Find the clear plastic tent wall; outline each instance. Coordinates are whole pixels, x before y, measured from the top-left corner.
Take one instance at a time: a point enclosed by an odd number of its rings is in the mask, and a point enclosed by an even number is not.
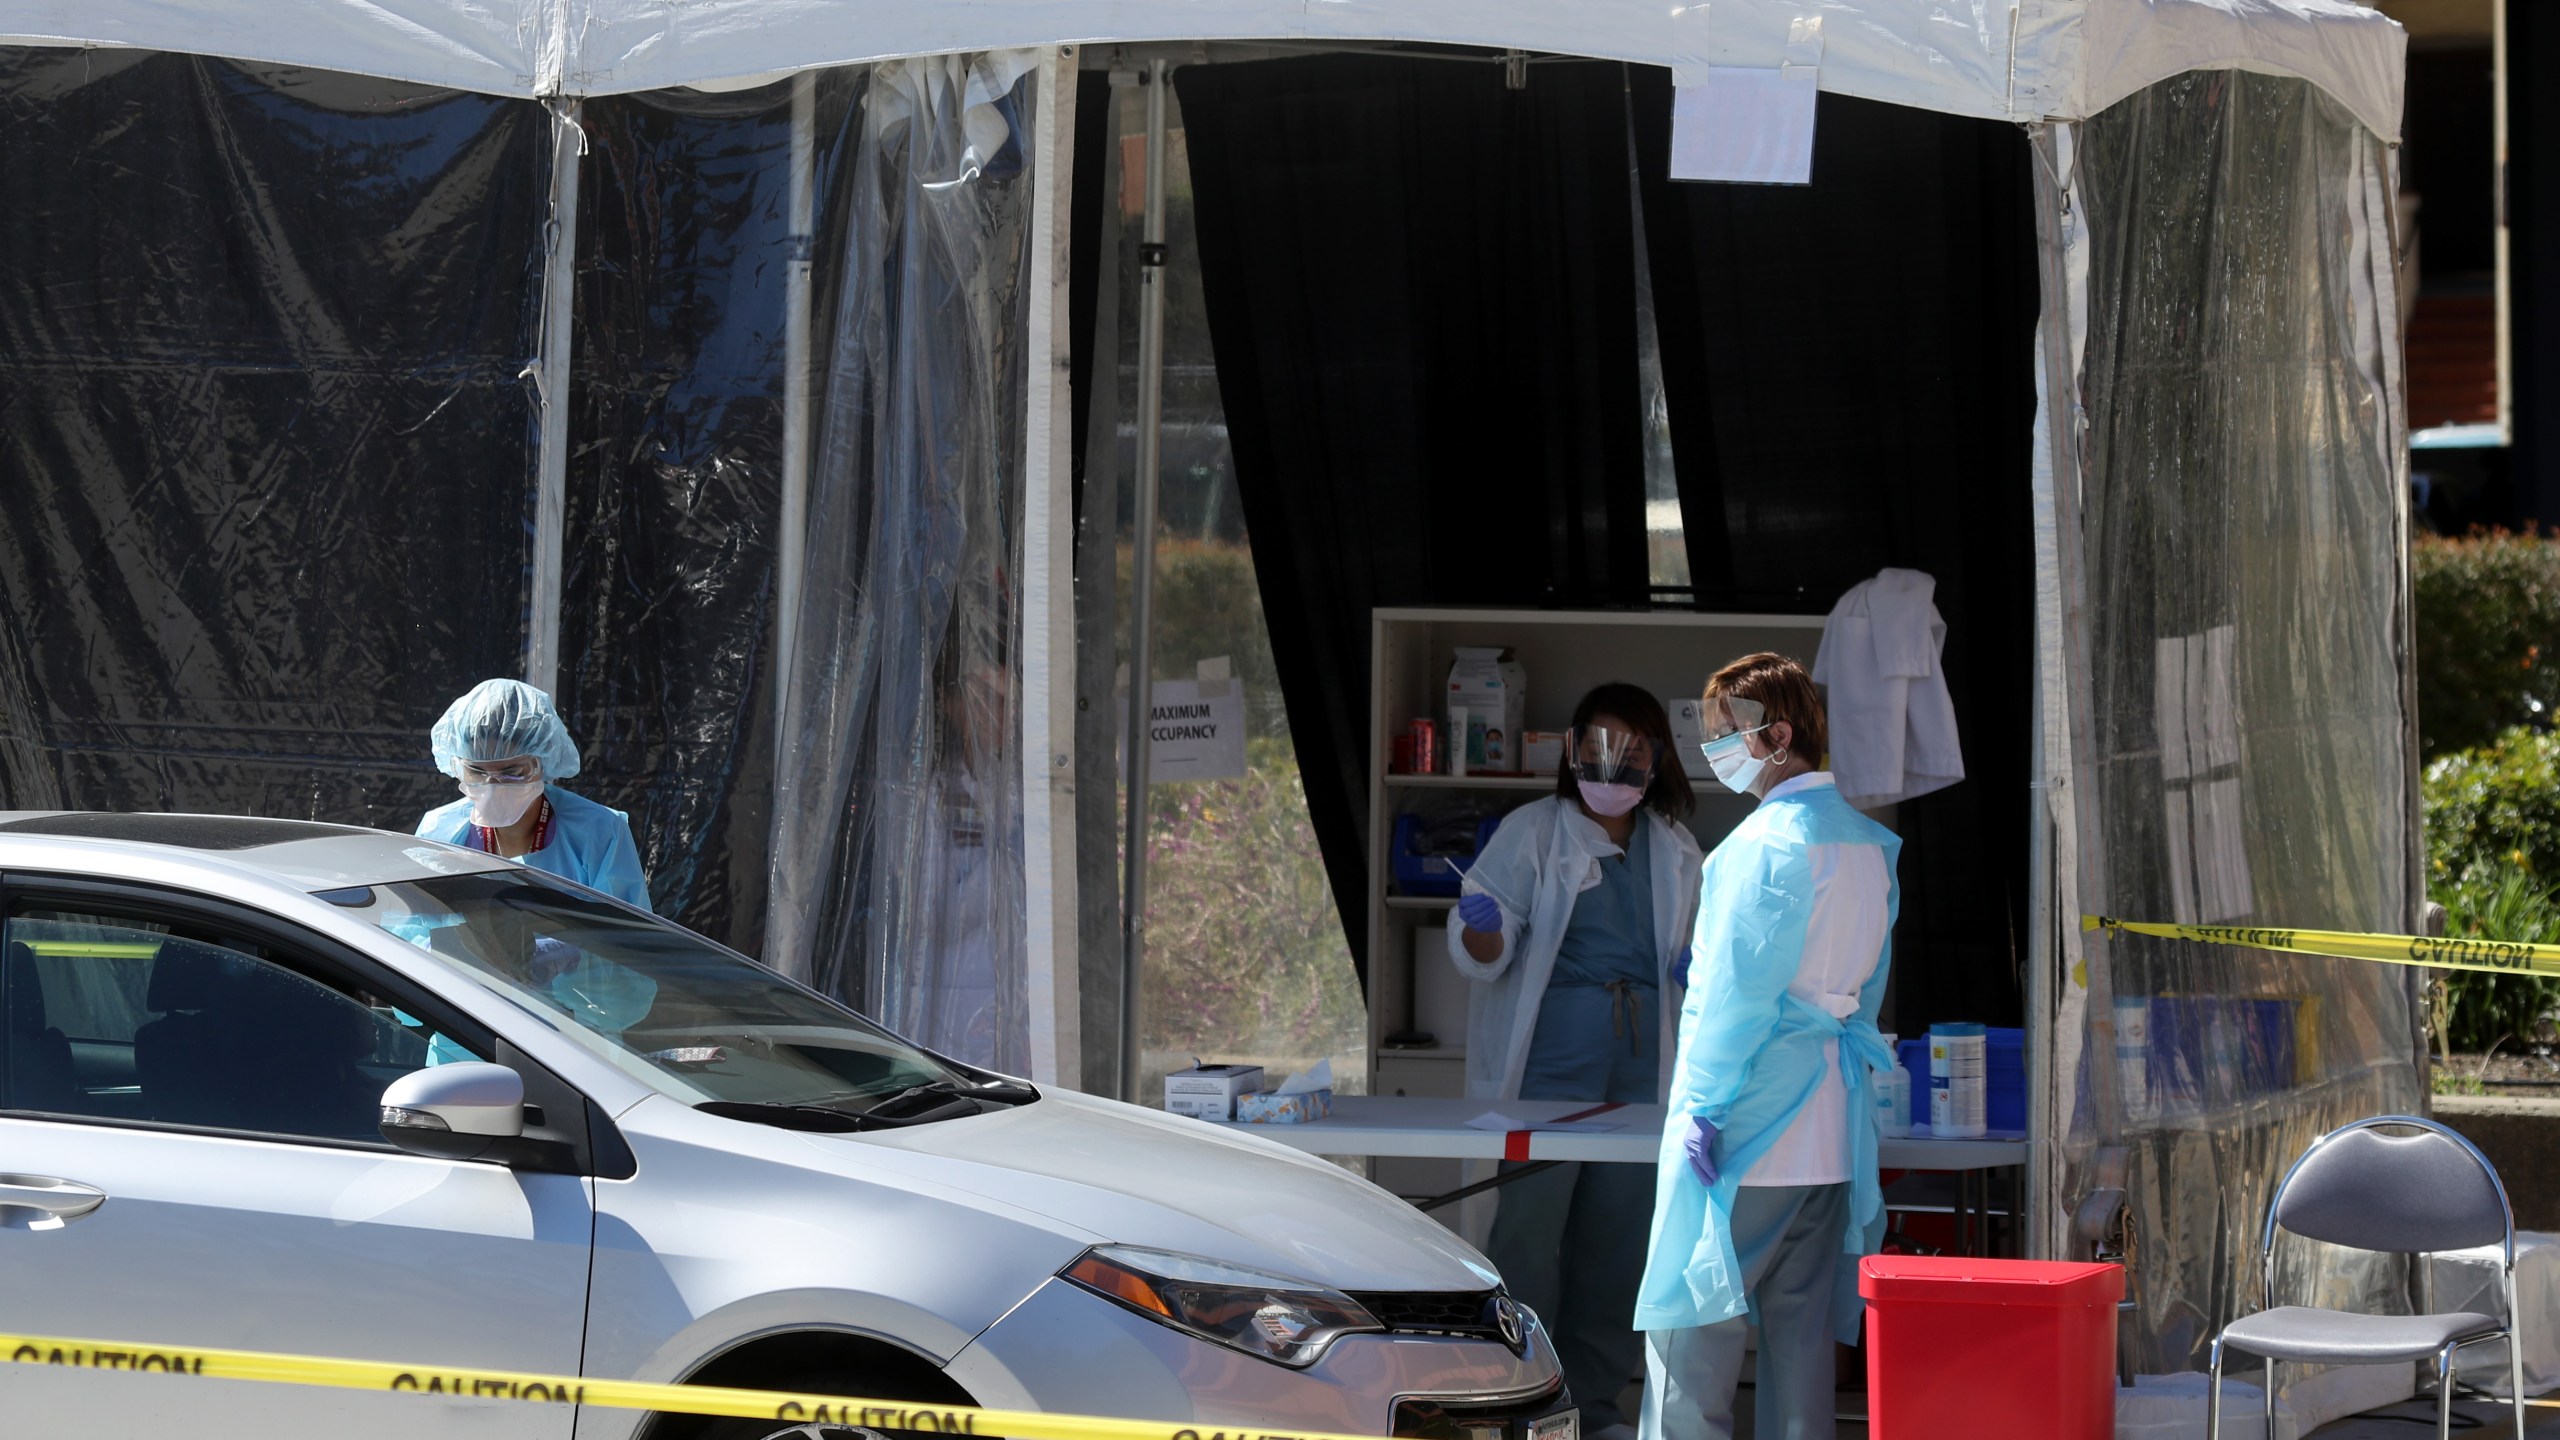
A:
[[[557,145],[581,145],[567,434],[557,696],[587,763],[572,787],[630,812],[660,911],[765,956],[959,1058],[1024,1069],[1027,1026],[1013,560],[1020,546],[1025,232],[1031,202],[1030,57],[951,58],[841,69],[730,93],[659,91],[586,101],[572,129],[536,103],[350,75],[140,51],[0,47],[0,194],[0,711],[0,806],[238,811],[405,829],[454,792],[428,761],[427,728],[452,697],[484,677],[522,674],[533,598],[539,409],[533,396]],[[814,333],[803,381],[817,405],[794,710],[779,715],[792,316],[803,305]],[[794,747],[776,791],[777,731]]]
[[[796,132],[792,83],[721,94],[661,90],[586,101],[577,118],[587,149],[579,168],[574,367],[570,375],[558,699],[586,754],[580,790],[626,811],[646,847],[653,896],[660,911],[753,954],[760,942],[774,743],[771,668],[776,621],[789,333],[795,300],[791,262],[806,253],[793,207],[795,137],[807,143],[815,195],[828,197],[842,151],[840,116],[855,79],[832,73],[810,79],[824,122]]]
[[[2372,285],[2392,253],[2384,213],[2392,187],[2383,144],[2342,107],[2305,82],[2214,70],[2156,84],[2079,126],[2073,186],[2088,231],[2082,507],[2091,688],[2082,784],[2083,908],[2128,919],[2400,931],[2413,919],[2413,780],[2403,688],[2405,538],[2387,314]],[[2421,1105],[2411,984],[2400,968],[2126,936],[2091,937],[2087,1038],[2079,1074],[2056,1076],[2069,1126],[2062,1194],[2084,1194],[2108,1144],[2127,1146],[2139,1316],[2136,1362],[2147,1373],[2200,1367],[2217,1326],[2261,1302],[2254,1259],[2272,1186],[2312,1138],[2346,1119]],[[2407,1282],[2399,1262],[2296,1246],[2278,1281],[2292,1302],[2398,1306]]]
[[[427,761],[427,727],[468,684],[521,665],[535,459],[534,404],[521,376],[533,348],[552,127],[538,104],[341,74],[160,53],[0,49],[0,491],[0,807],[236,811],[405,828],[455,790]]]
[[[942,1052],[1017,1074],[1028,1068],[1020,745],[1020,598],[1011,571],[1018,548],[1027,367],[1025,312],[1034,181],[1032,55],[1019,53],[896,60],[872,68],[861,114],[837,310],[828,342],[807,529],[807,574],[788,683],[771,857],[766,954],[786,972],[861,1001],[876,1018]]]

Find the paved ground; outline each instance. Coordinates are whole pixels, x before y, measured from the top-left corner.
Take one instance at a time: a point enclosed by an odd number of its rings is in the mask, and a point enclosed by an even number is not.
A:
[[[2410,1402],[2333,1423],[2313,1432],[2309,1440],[2419,1440],[2433,1435],[2436,1412],[2432,1400]],[[2512,1435],[2512,1411],[2506,1406],[2464,1401],[2456,1403],[2455,1434],[2481,1440]],[[2526,1434],[2533,1440],[2560,1440],[2560,1408],[2528,1408]],[[1835,1440],[1868,1440],[1868,1428],[1861,1422],[1843,1421],[1836,1427]],[[1864,1395],[1844,1391],[1840,1397],[1843,1414],[1863,1409]],[[1742,1396],[1740,1435],[1752,1435],[1748,1391]]]
[[[2432,1400],[2407,1403],[2334,1423],[2313,1432],[2314,1440],[2407,1440],[2431,1434],[2437,1413]],[[2457,1402],[2455,1433],[2483,1438],[2513,1434],[2512,1409],[2503,1405]],[[2527,1435],[2545,1440],[2560,1440],[2560,1408],[2529,1408],[2527,1419]]]
[[[2421,1440],[2432,1435],[2436,1414],[2432,1399],[2408,1402],[2327,1425],[2312,1433],[2308,1440]],[[2512,1411],[2504,1405],[2465,1401],[2456,1403],[2455,1434],[2481,1440],[2512,1434]],[[2560,1406],[2528,1408],[2527,1435],[2533,1440],[2560,1440]],[[1869,1440],[1864,1421],[1842,1420],[1836,1428],[1835,1440]],[[1738,1435],[1752,1435],[1751,1394],[1747,1386],[1739,1396]],[[1845,1390],[1838,1397],[1843,1415],[1864,1411],[1864,1394]],[[1631,1387],[1623,1399],[1631,1415],[1641,1400],[1640,1387]]]

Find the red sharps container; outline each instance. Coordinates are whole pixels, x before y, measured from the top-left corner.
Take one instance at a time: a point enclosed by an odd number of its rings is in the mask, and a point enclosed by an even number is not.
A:
[[[1871,1440],[1910,1440],[1958,1435],[1977,1440],[2111,1440],[2115,1433],[2117,1304],[2124,1294],[2123,1270],[2116,1265],[1878,1254],[1860,1262],[1860,1293],[1865,1298]]]

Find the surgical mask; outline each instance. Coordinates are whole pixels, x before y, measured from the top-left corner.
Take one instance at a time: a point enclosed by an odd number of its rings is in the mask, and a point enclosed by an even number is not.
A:
[[[543,786],[538,782],[524,780],[494,783],[464,782],[459,787],[471,804],[473,823],[487,829],[503,829],[519,821],[542,792]]]
[[[1744,737],[1764,727],[1756,727],[1752,730],[1739,731],[1707,743],[1703,748],[1706,760],[1720,782],[1735,794],[1754,795],[1770,762],[1767,758],[1751,755]]]
[[[1580,780],[1577,784],[1582,801],[1594,814],[1613,818],[1625,815],[1642,803],[1645,793],[1641,786]]]

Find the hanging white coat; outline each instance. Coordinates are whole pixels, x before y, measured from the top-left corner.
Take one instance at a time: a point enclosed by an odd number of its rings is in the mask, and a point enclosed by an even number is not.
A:
[[[1491,962],[1478,962],[1463,947],[1464,926],[1452,914],[1447,946],[1458,970],[1471,981],[1466,1063],[1468,1097],[1510,1099],[1518,1095],[1541,1003],[1577,896],[1601,883],[1600,860],[1622,853],[1578,804],[1550,795],[1506,816],[1467,875],[1466,888],[1490,895],[1503,909],[1502,949]],[[1670,1002],[1672,969],[1691,944],[1703,855],[1691,832],[1647,809],[1636,812],[1650,829],[1649,848],[1662,1034],[1660,1053],[1667,1057],[1675,1050],[1677,1006]]]

